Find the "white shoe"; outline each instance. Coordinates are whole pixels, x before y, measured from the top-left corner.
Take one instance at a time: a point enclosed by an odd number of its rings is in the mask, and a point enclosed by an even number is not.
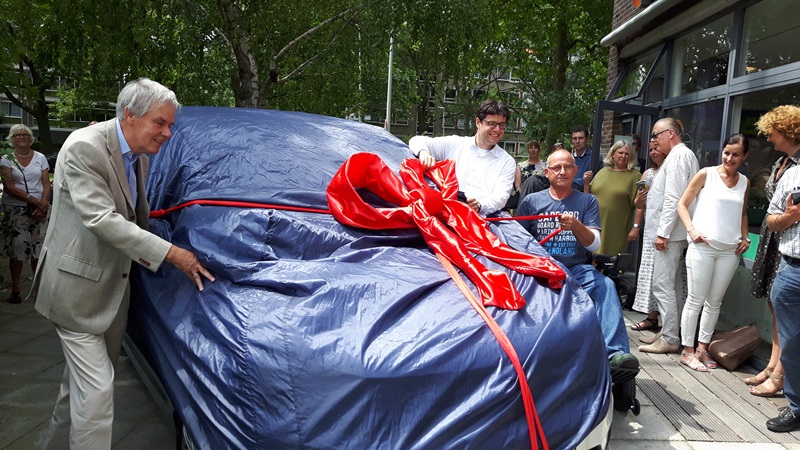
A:
[[[667,343],[663,338],[659,337],[660,338],[650,345],[640,346],[638,348],[639,351],[647,353],[663,354],[670,353],[677,353],[681,347],[679,343],[671,344]]]
[[[645,344],[651,344],[661,338],[662,334],[663,333],[659,332],[654,334],[648,335],[641,335],[638,337],[639,341]]]

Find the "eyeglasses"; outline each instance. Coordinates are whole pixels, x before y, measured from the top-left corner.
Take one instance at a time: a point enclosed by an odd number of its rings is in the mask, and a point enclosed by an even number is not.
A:
[[[559,173],[563,171],[567,172],[571,170],[577,166],[573,165],[560,165],[558,166],[549,166],[545,169],[551,171],[555,173]]]
[[[651,140],[656,140],[659,135],[668,131],[672,131],[672,129],[667,129],[656,133],[652,133],[650,137]]]
[[[14,134],[13,137],[18,138],[27,137],[31,137],[31,134],[25,133],[16,133],[18,134]]]
[[[497,127],[499,127],[499,129],[504,130],[508,127],[506,122],[499,123],[501,122],[489,121],[482,121],[487,127],[491,129]]]

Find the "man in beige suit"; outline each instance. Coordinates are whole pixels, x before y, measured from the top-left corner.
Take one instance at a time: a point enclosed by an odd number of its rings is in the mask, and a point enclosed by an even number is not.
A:
[[[127,84],[120,93],[117,102],[117,118],[73,132],[64,144],[57,160],[53,185],[54,199],[50,220],[31,294],[36,300],[36,310],[52,321],[60,338],[67,362],[44,449],[107,449],[111,447],[114,366],[119,356],[129,305],[129,275],[135,262],[154,272],[165,261],[174,264],[203,291],[202,276],[214,282],[213,277],[192,252],[178,247],[148,232],[149,206],[146,197],[145,186],[150,154],[157,154],[162,144],[170,137],[176,111],[180,106],[173,92],[156,82],[143,78]]]

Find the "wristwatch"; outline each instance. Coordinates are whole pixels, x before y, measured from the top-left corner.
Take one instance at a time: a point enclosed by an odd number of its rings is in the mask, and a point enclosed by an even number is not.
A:
[[[633,224],[634,229],[635,228],[639,228],[641,226],[638,224]]]
[[[742,239],[748,243],[751,243],[751,239],[748,237],[745,237]]]

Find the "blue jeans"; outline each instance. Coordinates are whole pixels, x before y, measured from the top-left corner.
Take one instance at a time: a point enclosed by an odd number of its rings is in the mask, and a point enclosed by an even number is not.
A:
[[[609,358],[618,353],[629,353],[630,349],[622,313],[621,303],[613,281],[599,272],[590,264],[578,264],[569,268],[569,270],[594,303]]]
[[[800,413],[800,365],[800,264],[790,264],[784,259],[780,264],[771,292],[771,297],[777,322],[778,334],[781,350],[781,362],[784,368],[784,393],[794,414]]]

